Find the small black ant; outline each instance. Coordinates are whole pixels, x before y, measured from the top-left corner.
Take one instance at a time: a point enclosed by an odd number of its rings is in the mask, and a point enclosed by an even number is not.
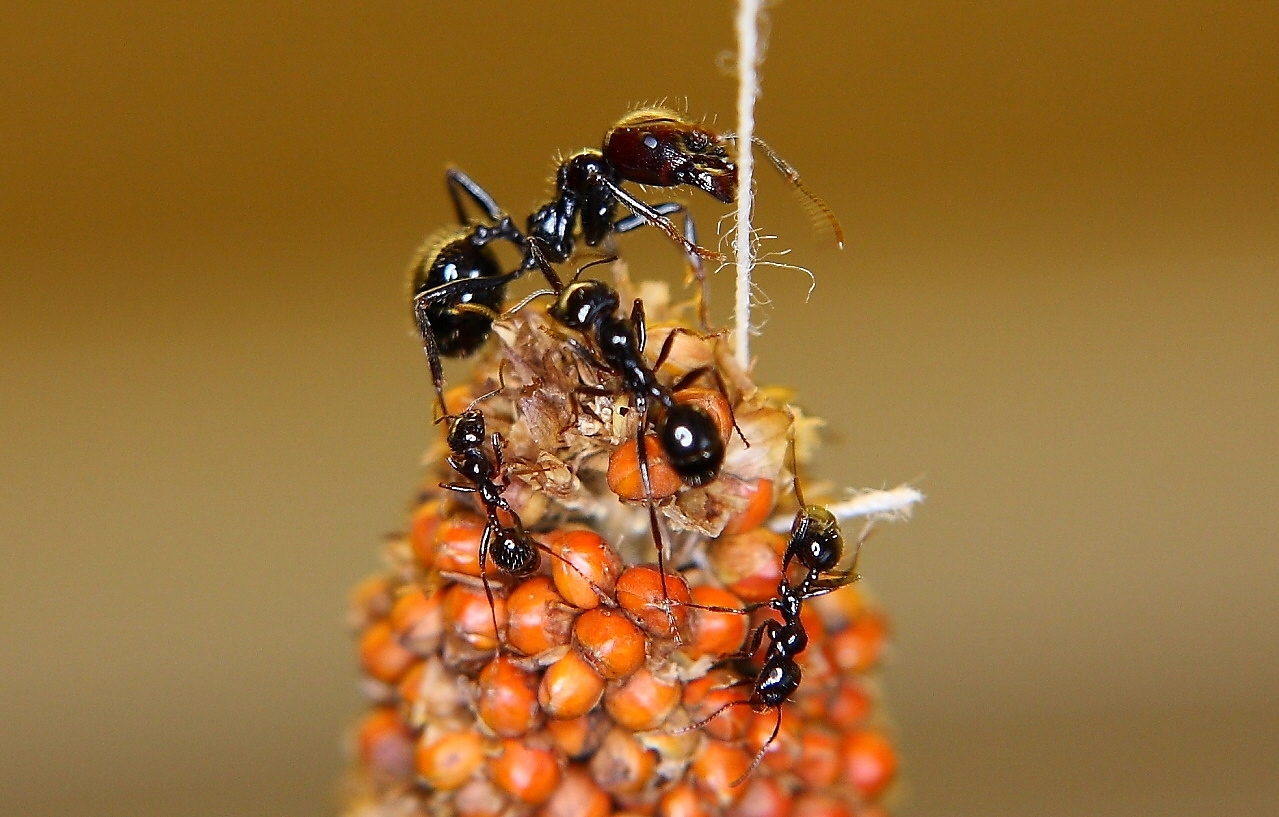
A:
[[[490,606],[496,636],[499,632],[493,594],[487,573],[489,555],[501,572],[514,578],[525,578],[536,573],[540,565],[539,544],[527,533],[519,517],[505,499],[504,490],[506,486],[502,457],[503,438],[497,432],[487,435],[484,415],[473,406],[450,419],[447,440],[450,452],[446,462],[469,483],[442,483],[441,487],[462,493],[474,493],[485,510],[487,520],[479,550],[480,577]],[[487,437],[493,452],[492,457],[483,449]],[[502,518],[503,512],[511,521],[507,525]]]
[[[495,636],[500,638],[493,593],[486,569],[490,556],[500,572],[511,578],[522,579],[536,574],[541,564],[539,551],[544,551],[563,561],[562,557],[534,539],[526,530],[519,516],[505,499],[504,492],[508,484],[502,455],[504,440],[498,432],[487,433],[485,415],[475,407],[481,401],[498,393],[499,389],[476,398],[466,410],[450,418],[446,442],[450,452],[445,461],[468,483],[441,483],[441,487],[461,493],[474,493],[484,509],[487,520],[478,552],[480,575],[493,619]],[[583,577],[603,599],[603,591],[570,562],[563,563]],[[489,443],[493,455],[484,450],[485,441]],[[503,515],[511,521],[505,523]]]
[[[752,692],[747,700],[729,702],[698,722],[677,731],[684,732],[699,729],[732,706],[749,705],[754,712],[776,711],[776,725],[746,770],[732,785],[741,785],[756,768],[780,731],[783,706],[799,688],[802,680],[802,670],[796,659],[808,646],[808,635],[801,619],[802,602],[826,594],[859,580],[855,566],[868,530],[859,537],[852,567],[831,575],[843,557],[843,537],[836,517],[825,507],[805,504],[799,482],[795,441],[792,430],[790,452],[794,489],[799,506],[783,556],[777,596],[765,603],[740,610],[706,605],[689,605],[718,612],[743,613],[764,607],[777,611],[781,620],[768,618],[753,631],[748,649],[733,658],[754,656],[767,638],[761,665],[752,682]],[[792,560],[797,560],[807,571],[797,585],[792,585],[786,573]]]
[[[506,283],[538,266],[534,241],[540,242],[542,254],[552,263],[564,263],[572,257],[578,235],[589,247],[596,247],[613,234],[622,234],[646,225],[656,227],[683,247],[702,290],[698,313],[703,328],[708,326],[703,260],[723,260],[723,256],[698,246],[694,223],[685,205],[671,201],[650,206],[621,187],[626,182],[662,187],[695,187],[724,203],[732,202],[737,192],[737,168],[725,148],[736,137],[713,132],[663,108],[648,108],[630,112],[607,131],[602,148],[582,150],[561,162],[556,175],[555,197],[528,216],[526,231],[520,231],[487,191],[458,168],[446,171],[447,189],[462,229],[424,246],[412,265],[414,313],[438,395],[444,393],[440,356],[468,357],[485,340],[504,300]],[[831,210],[803,184],[798,173],[761,140],[752,138],[777,169],[826,217],[842,247],[843,230]],[[523,255],[517,271],[504,276],[489,245],[500,240],[514,244]],[[490,223],[474,223],[465,211],[464,196],[476,204]],[[683,212],[683,231],[678,231],[668,216]],[[616,218],[618,203],[630,210],[630,215]]]

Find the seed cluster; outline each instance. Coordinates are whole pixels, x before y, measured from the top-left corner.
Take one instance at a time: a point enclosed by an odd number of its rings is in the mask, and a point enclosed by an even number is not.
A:
[[[789,520],[794,511],[787,452],[794,439],[802,459],[817,425],[784,402],[786,395],[757,388],[732,359],[722,338],[681,331],[660,374],[673,381],[702,367],[714,367],[724,386],[680,389],[679,401],[700,401],[729,445],[720,477],[703,486],[687,487],[647,436],[648,487],[641,476],[637,438],[641,421],[608,373],[591,363],[537,306],[526,307],[496,325],[497,340],[475,368],[472,382],[448,393],[450,413],[476,403],[502,451],[506,500],[539,544],[540,568],[534,575],[513,579],[479,558],[489,521],[472,495],[439,486],[455,477],[443,463],[442,442],[429,459],[429,473],[407,530],[387,544],[389,568],[358,586],[351,605],[365,692],[371,707],[354,732],[355,763],[345,813],[350,817],[415,817],[419,815],[581,817],[617,815],[776,817],[886,815],[880,802],[896,773],[897,757],[881,726],[873,673],[885,648],[886,620],[854,584],[805,602],[801,616],[810,644],[798,657],[804,680],[780,713],[746,706],[762,656],[751,635],[774,611],[764,605],[778,595]],[[646,300],[652,349],[679,323],[662,287],[633,288],[620,265],[615,271],[619,290]],[[648,507],[651,498],[664,531],[666,573],[659,572]]]

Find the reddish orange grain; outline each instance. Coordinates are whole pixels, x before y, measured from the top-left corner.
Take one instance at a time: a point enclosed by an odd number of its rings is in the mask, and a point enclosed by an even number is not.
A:
[[[708,740],[695,758],[690,770],[698,788],[710,797],[712,803],[722,808],[734,803],[744,792],[743,787],[732,785],[745,775],[753,758],[740,746],[716,740]]]
[[[745,602],[765,602],[775,596],[781,577],[781,559],[786,547],[786,539],[762,527],[746,533],[725,537],[713,543],[710,552],[710,565],[719,580],[732,592]]]
[[[674,495],[682,485],[678,475],[670,465],[655,438],[645,436],[645,447],[651,493],[646,493],[638,457],[638,444],[633,440],[625,441],[614,450],[609,460],[606,477],[609,488],[622,499],[637,501],[649,499],[663,499]]]
[[[728,812],[729,817],[790,817],[793,805],[793,796],[774,778],[755,774],[743,784],[744,793]]]
[[[565,770],[558,786],[541,811],[539,817],[608,817],[612,811],[612,803],[608,794],[598,786],[585,768],[579,765],[573,765]]]
[[[703,609],[693,606],[690,610],[691,639],[684,649],[693,658],[708,656],[716,658],[736,653],[743,645],[749,626],[749,617],[747,613],[731,613]],[[692,588],[690,595],[692,604],[712,607],[742,609],[743,604],[735,595],[725,589],[703,585]]]
[[[456,573],[476,577],[480,577],[479,550],[487,522],[479,515],[463,511],[440,522],[435,531],[433,556],[434,566],[439,571]],[[488,567],[491,576],[496,567],[490,563]]]
[[[660,726],[681,700],[681,686],[677,681],[660,679],[646,668],[640,668],[623,683],[606,690],[604,701],[605,709],[618,725],[636,731],[647,731]]]
[[[559,785],[561,771],[554,752],[549,749],[527,746],[519,741],[507,739],[502,741],[499,753],[488,761],[488,773],[491,780],[501,789],[524,804],[538,805],[547,801]]]
[[[486,779],[480,778],[471,780],[457,790],[452,799],[453,805],[459,817],[500,817],[508,812],[511,804],[508,796]]]
[[[665,579],[665,596],[663,590],[662,574],[653,566],[641,565],[626,569],[618,579],[616,587],[616,599],[619,604],[643,630],[653,635],[664,638],[671,638],[686,627],[689,609],[686,604],[692,599],[687,584],[679,574],[667,573]]]
[[[624,567],[620,554],[599,535],[587,530],[573,530],[553,534],[546,543],[552,552],[551,571],[556,588],[568,603],[580,609],[590,609],[600,606],[601,595],[612,596],[617,579]]]
[[[374,678],[388,684],[395,684],[417,659],[416,655],[399,644],[388,622],[382,621],[371,625],[361,637],[359,645],[359,657],[365,672]]]
[[[680,783],[666,791],[659,800],[656,812],[657,817],[713,817],[714,813],[710,804],[705,801],[700,793],[690,783]]]
[[[802,733],[800,740],[800,758],[794,769],[797,776],[810,788],[819,788],[832,785],[838,780],[841,773],[841,749],[839,737],[828,730],[815,726],[811,726]]]
[[[402,645],[419,655],[429,655],[438,650],[443,635],[444,625],[442,607],[442,595],[438,593],[427,593],[420,587],[412,586],[398,596],[389,616],[389,623]]]
[[[829,694],[826,704],[826,713],[830,722],[841,728],[848,729],[861,725],[869,717],[873,703],[871,696],[863,683],[857,680],[845,678]]]
[[[444,591],[443,610],[445,623],[458,636],[476,650],[484,651],[495,649],[498,644],[493,618],[496,614],[498,628],[505,628],[508,616],[505,599],[495,593],[492,608],[483,589],[462,584],[453,584]]]
[[[741,509],[732,514],[721,535],[734,535],[747,532],[760,527],[769,518],[774,506],[774,482],[763,478],[739,483],[741,487],[738,492],[744,504]]]
[[[600,747],[591,758],[589,766],[593,779],[606,791],[616,795],[634,794],[644,789],[654,774],[657,759],[655,753],[647,749],[629,732],[619,729],[613,729],[608,733]]]
[[[582,758],[594,752],[601,743],[608,728],[608,719],[597,712],[570,719],[551,719],[545,725],[546,732],[563,755],[571,759]]]
[[[569,642],[573,620],[577,612],[567,607],[564,600],[556,590],[551,578],[546,576],[534,576],[518,585],[508,596],[507,605],[509,620],[505,633],[509,644],[526,655],[536,655]]]
[[[851,807],[841,800],[827,794],[805,792],[797,795],[794,801],[792,811],[792,817],[855,817]]]
[[[853,621],[848,628],[828,638],[827,651],[834,663],[843,670],[861,673],[873,668],[880,660],[887,637],[887,623],[883,616],[875,612],[867,612]]]
[[[752,717],[752,710],[746,703],[750,697],[751,687],[728,669],[714,669],[706,675],[685,684],[683,694],[683,705],[695,723],[709,718],[702,727],[706,734],[717,740],[725,741],[736,740],[745,734]]]
[[[489,662],[480,674],[478,686],[477,714],[494,733],[505,738],[519,737],[530,731],[537,723],[539,716],[537,696],[538,679],[536,674],[522,670],[511,658],[499,657]]]
[[[435,533],[441,522],[440,505],[439,500],[428,500],[417,507],[414,511],[410,523],[409,539],[411,550],[420,569],[429,570],[434,567]]]
[[[872,800],[878,797],[894,779],[898,764],[896,752],[886,738],[878,732],[867,730],[853,733],[844,738],[842,749],[843,757],[843,779],[866,799]]]
[[[416,755],[416,766],[419,776],[431,787],[438,790],[452,790],[461,787],[481,768],[484,760],[484,745],[480,735],[475,731],[446,732],[431,738],[429,742],[420,743]]]
[[[645,659],[646,640],[641,630],[621,612],[605,608],[597,608],[583,612],[575,621],[573,631],[575,642],[582,655],[595,671],[604,678],[611,680],[627,677],[641,666]]]
[[[571,650],[545,670],[538,692],[538,703],[550,717],[562,719],[578,718],[591,710],[600,699],[604,690],[605,682],[576,650]]]
[[[361,765],[378,780],[387,781],[408,780],[412,778],[414,765],[414,743],[412,731],[393,707],[378,707],[364,717],[357,730],[357,752]]]

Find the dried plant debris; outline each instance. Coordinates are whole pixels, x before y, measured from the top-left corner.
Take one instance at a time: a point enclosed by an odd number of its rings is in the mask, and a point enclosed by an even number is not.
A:
[[[619,264],[614,279],[624,298],[643,297],[647,312],[647,363],[652,366],[669,333],[677,332],[658,375],[668,386],[702,370],[674,393],[676,401],[698,401],[728,444],[718,476],[702,485],[686,485],[646,437],[647,486],[640,472],[638,433],[646,422],[613,374],[597,364],[585,340],[550,318],[541,304],[528,305],[499,321],[468,382],[447,392],[450,418],[470,408],[483,415],[485,457],[500,458],[499,485],[507,507],[490,514],[478,494],[440,486],[460,482],[443,441],[433,448],[408,531],[387,543],[388,568],[357,587],[351,609],[369,710],[354,731],[354,762],[344,813],[350,817],[443,817],[660,815],[664,817],[885,814],[881,800],[895,777],[898,760],[885,730],[875,675],[885,648],[887,620],[854,582],[849,552],[838,568],[811,569],[795,549],[792,442],[802,464],[821,426],[789,404],[785,391],[758,388],[734,359],[727,338],[694,330],[660,285],[632,286]],[[496,563],[497,525],[526,532],[536,546],[536,568],[512,576]],[[658,571],[650,502],[666,542],[665,575]],[[767,671],[780,667],[797,688],[769,693]],[[861,516],[897,514],[881,500]],[[807,643],[782,646],[787,626]]]

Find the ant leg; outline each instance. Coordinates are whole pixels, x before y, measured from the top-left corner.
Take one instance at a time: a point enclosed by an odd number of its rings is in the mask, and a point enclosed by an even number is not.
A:
[[[699,290],[697,305],[699,323],[703,329],[709,328],[709,283],[702,258],[697,253],[686,253],[689,269],[689,277],[697,282]],[[677,202],[666,202],[651,206],[654,211],[664,216],[682,213],[683,235],[688,244],[697,245],[697,234],[693,217],[686,206]],[[620,234],[633,230],[650,223],[638,215],[631,215],[618,220],[613,227],[613,232]]]
[[[534,236],[530,236],[524,239],[525,252],[528,257],[540,270],[557,296],[564,288],[563,281],[548,260],[545,247],[545,242]]]
[[[439,483],[439,487],[449,490],[461,493],[474,493],[478,491],[474,486],[465,484],[455,483]]]
[[[705,249],[682,235],[669,220],[651,206],[638,199],[615,183],[601,176],[595,176],[596,183],[603,187],[626,206],[634,215],[643,219],[646,223],[663,231],[669,238],[682,246],[688,253],[710,261],[720,262],[725,260],[725,256],[720,253]]]
[[[782,721],[782,705],[778,704],[775,708],[777,714],[775,726],[769,737],[764,743],[756,754],[745,772],[738,778],[729,785],[734,788],[744,783],[761,763],[769,747],[775,740],[779,734]]]
[[[465,210],[461,196],[465,194],[494,222],[500,221],[504,214],[491,195],[482,187],[461,170],[456,168],[449,168],[446,172],[446,186],[459,220],[463,224],[469,224],[470,220]]]
[[[480,545],[479,554],[480,576],[490,609],[497,647],[499,653],[502,640],[497,619],[493,594],[487,574],[487,568],[488,552],[493,530],[493,522],[491,521],[485,526]]]
[[[641,299],[635,298],[630,316],[630,320],[636,333],[638,350],[641,354],[645,350],[647,336],[645,312],[644,305]]]
[[[659,576],[664,602],[666,606],[665,612],[677,646],[682,645],[682,639],[674,616],[669,607],[669,596],[665,566],[665,545],[661,532],[661,526],[654,502],[647,452],[645,430],[647,426],[647,405],[645,400],[645,405],[637,427],[637,457],[650,520],[651,531],[653,536],[657,554]]]
[[[436,392],[439,410],[447,416],[447,409],[444,396],[444,382],[443,367],[434,333],[427,317],[427,299],[419,299],[414,302],[415,321],[423,340],[423,346],[432,378],[433,385]]]

